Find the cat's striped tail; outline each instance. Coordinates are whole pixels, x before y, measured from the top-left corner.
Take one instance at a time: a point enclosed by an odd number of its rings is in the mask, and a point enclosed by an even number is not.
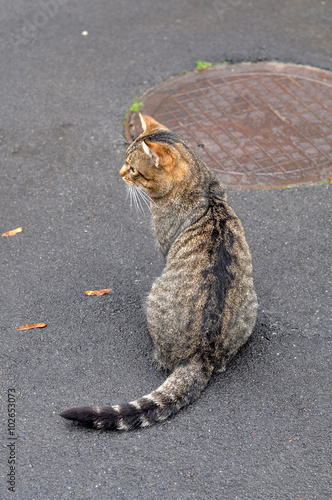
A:
[[[126,431],[149,426],[155,423],[160,422],[170,417],[195,400],[206,386],[212,374],[212,369],[196,358],[188,361],[175,369],[174,371],[158,389],[143,397],[127,404],[99,408],[97,407],[82,407],[69,409],[60,414],[65,419],[76,421],[85,426],[103,430],[107,430],[111,431],[122,430]]]

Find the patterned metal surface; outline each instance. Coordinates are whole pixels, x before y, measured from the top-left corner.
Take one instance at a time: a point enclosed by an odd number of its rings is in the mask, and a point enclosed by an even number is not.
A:
[[[314,183],[328,179],[332,174],[332,74],[326,71],[301,66],[272,63],[257,63],[236,65],[216,68],[172,79],[147,92],[141,99],[144,103],[142,110],[173,130],[186,137],[197,149],[204,161],[218,174],[225,185],[233,188],[278,187]],[[127,138],[131,140],[141,132],[138,118],[134,113],[127,117],[126,132]]]

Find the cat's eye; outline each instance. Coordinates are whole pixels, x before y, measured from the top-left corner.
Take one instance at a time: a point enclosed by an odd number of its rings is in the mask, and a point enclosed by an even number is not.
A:
[[[130,170],[134,173],[138,172],[137,171],[136,167],[130,167]]]

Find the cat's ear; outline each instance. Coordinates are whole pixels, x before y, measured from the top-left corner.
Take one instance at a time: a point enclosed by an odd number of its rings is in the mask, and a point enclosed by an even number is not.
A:
[[[159,157],[154,153],[152,149],[150,149],[146,142],[142,141],[142,146],[144,151],[149,158],[154,161],[155,166],[158,166],[159,164]]]
[[[142,127],[144,132],[148,132],[154,129],[162,129],[167,130],[167,127],[166,127],[158,122],[153,118],[149,116],[142,113],[139,113],[141,124]]]
[[[156,158],[156,167],[160,164],[164,167],[170,165],[173,161],[173,156],[170,148],[166,144],[160,143],[155,143],[147,141],[142,141],[144,151],[151,157]]]

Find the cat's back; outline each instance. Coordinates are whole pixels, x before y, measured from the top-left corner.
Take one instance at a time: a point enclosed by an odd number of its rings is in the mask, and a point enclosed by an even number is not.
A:
[[[257,300],[253,285],[251,257],[241,222],[218,190],[210,192],[207,210],[200,218],[184,230],[174,241],[169,250],[164,271],[154,284],[149,298],[148,313],[149,328],[152,336],[157,342],[167,344],[167,356],[177,363],[194,353],[199,346],[207,348],[213,344],[215,363],[218,364],[218,358],[230,357],[230,348],[232,344],[238,349],[250,334],[256,318]]]

